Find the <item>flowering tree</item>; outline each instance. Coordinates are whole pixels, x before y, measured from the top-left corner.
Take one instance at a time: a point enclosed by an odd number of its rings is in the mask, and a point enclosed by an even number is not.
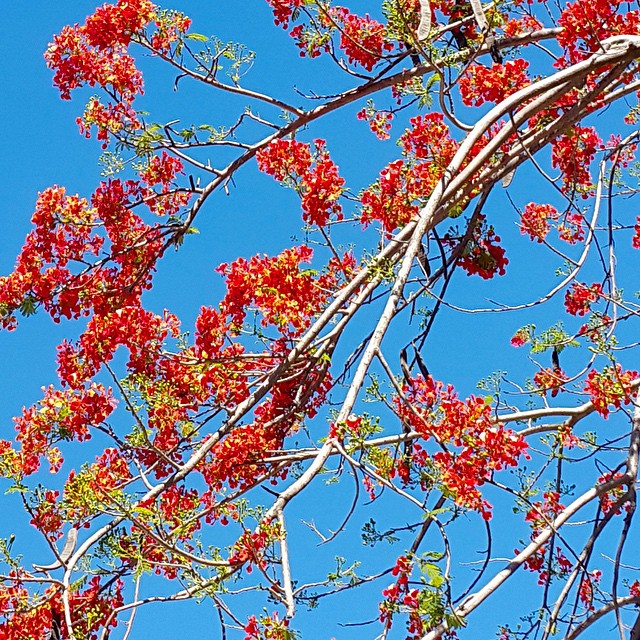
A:
[[[296,102],[252,89],[252,54],[240,45],[202,36],[186,15],[143,0],[117,0],[55,35],[44,56],[63,100],[87,85],[94,91],[77,123],[82,134],[99,139],[105,151],[105,180],[83,197],[55,185],[38,194],[32,225],[12,272],[0,278],[0,323],[11,332],[37,310],[71,329],[57,352],[58,381],[15,419],[15,437],[0,441],[0,468],[5,488],[20,494],[27,519],[47,543],[52,563],[14,553],[11,522],[3,524],[0,638],[12,639],[147,637],[134,623],[139,610],[178,600],[209,601],[217,612],[222,637],[285,639],[312,636],[320,624],[359,623],[356,637],[431,639],[459,635],[510,638],[577,638],[602,619],[623,638],[640,639],[640,577],[629,539],[633,534],[640,433],[634,292],[640,220],[627,202],[637,191],[635,165],[640,12],[616,0],[588,2],[385,0],[367,14],[323,0],[268,0],[275,34],[285,28],[307,71]],[[185,252],[216,191],[234,192],[235,179],[253,167],[298,196],[289,214],[305,238],[274,255],[239,256],[226,264],[211,258],[225,289],[219,302],[202,306],[193,327],[148,300],[169,251]],[[181,83],[200,84],[223,104],[243,105],[224,122],[159,122],[136,106],[144,87],[139,61],[147,56]],[[368,126],[381,160],[364,184],[350,184],[328,142],[338,115],[346,127]],[[474,358],[480,341],[515,364],[510,372],[487,370],[474,395],[466,392],[465,363]],[[462,343],[452,374],[444,380],[428,368],[435,354],[455,350]],[[337,88],[323,96],[313,86],[315,68]],[[451,325],[460,314],[469,316],[473,334],[457,335]],[[495,333],[497,323],[518,322],[510,344]],[[329,504],[343,512],[332,527],[319,523]],[[491,611],[502,602],[498,624],[475,610]],[[518,298],[516,302],[478,302],[497,295]],[[340,164],[359,162],[355,148]],[[339,610],[357,601],[358,614]],[[519,578],[518,599],[509,585]]]

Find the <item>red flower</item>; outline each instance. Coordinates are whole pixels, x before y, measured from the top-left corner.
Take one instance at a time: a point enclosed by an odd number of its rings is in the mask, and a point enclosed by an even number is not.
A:
[[[479,106],[486,102],[498,103],[530,83],[527,73],[528,61],[519,58],[514,60],[510,60],[502,64],[494,63],[491,68],[478,64],[471,65],[460,80],[460,90],[463,103],[468,106]]]
[[[304,0],[266,0],[271,5],[274,15],[274,20],[276,25],[282,24],[283,28],[287,28],[293,12],[297,8],[304,4]]]
[[[535,386],[541,391],[542,395],[546,395],[547,391],[551,390],[551,396],[556,397],[559,391],[563,389],[563,385],[567,381],[568,377],[561,369],[555,368],[545,368],[547,369],[542,369],[534,374],[533,381]]]
[[[359,64],[369,71],[381,60],[385,52],[393,50],[394,44],[386,40],[385,26],[370,18],[368,14],[363,17],[350,13],[346,7],[331,7],[328,14],[337,24],[340,31],[340,48],[347,56],[350,63]]]
[[[590,310],[592,303],[597,302],[602,293],[602,286],[596,282],[590,286],[577,282],[573,282],[570,290],[565,293],[565,307],[568,314],[583,316]]]
[[[498,244],[501,240],[492,227],[485,227],[485,216],[481,215],[478,219],[473,231],[473,235],[465,247],[459,261],[460,267],[466,271],[468,275],[476,274],[485,279],[490,279],[497,275],[504,275],[506,271],[505,267],[509,262],[505,254],[505,250]],[[447,234],[443,239],[444,243],[450,245],[455,244],[455,240]]]
[[[540,205],[533,203],[528,203],[521,215],[521,234],[529,234],[532,240],[542,243],[546,237],[550,230],[549,221],[555,221],[559,219],[559,214],[556,208],[551,205]]]
[[[555,139],[552,143],[552,165],[560,169],[563,180],[563,191],[578,190],[584,199],[588,196],[592,188],[592,181],[590,171],[590,165],[594,158],[596,151],[600,148],[602,141],[593,127],[583,127],[575,124],[571,132]]]
[[[342,208],[338,200],[343,193],[344,179],[339,176],[338,169],[329,156],[324,140],[315,141],[315,149],[313,155],[309,144],[298,142],[294,140],[274,140],[264,149],[257,152],[256,157],[259,169],[286,185],[294,187],[301,197],[304,222],[324,226],[328,223],[332,215],[337,219],[342,219]]]
[[[618,408],[623,404],[628,405],[632,400],[632,382],[638,378],[638,371],[624,371],[618,362],[613,366],[605,367],[600,373],[592,369],[588,374],[584,389],[588,393],[596,411],[607,419],[611,406]]]

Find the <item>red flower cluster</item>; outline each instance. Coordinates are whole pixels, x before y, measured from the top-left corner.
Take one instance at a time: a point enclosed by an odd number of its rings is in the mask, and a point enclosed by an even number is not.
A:
[[[360,120],[365,120],[368,122],[370,129],[376,136],[380,140],[386,140],[390,139],[390,132],[392,125],[393,113],[389,111],[376,111],[372,105],[364,108],[358,112],[357,117]]]
[[[0,616],[6,618],[6,622],[0,622],[0,637],[4,640],[22,640],[26,638],[33,640],[39,640],[51,637],[55,634],[62,638],[67,638],[62,595],[59,586],[51,586],[34,601],[20,582],[20,577],[13,574],[0,587]],[[124,584],[120,579],[109,582],[103,580],[101,576],[94,576],[83,591],[72,590],[69,596],[69,607],[74,631],[77,636],[91,640],[97,640],[99,630],[107,625],[117,626],[117,617],[111,615],[113,610],[123,605],[123,592]]]
[[[169,336],[177,337],[179,328],[177,317],[167,313],[162,317],[147,311],[136,305],[122,308],[107,314],[94,316],[89,322],[86,329],[75,346],[65,340],[58,349],[58,374],[63,383],[73,388],[81,387],[99,371],[101,366],[111,360],[119,346],[125,346],[129,352],[128,368],[133,373],[151,375],[158,366],[164,341]]]
[[[178,12],[162,12],[158,17],[155,5],[148,0],[119,0],[114,4],[104,4],[85,20],[85,24],[66,27],[56,36],[44,55],[48,66],[54,70],[54,84],[60,91],[62,99],[70,99],[71,91],[82,86],[101,87],[116,101],[103,105],[97,97],[90,100],[84,115],[77,120],[82,132],[89,138],[92,126],[97,126],[98,137],[106,148],[110,135],[124,131],[130,133],[142,128],[132,104],[136,96],[143,93],[143,78],[127,48],[133,38],[142,34],[145,28],[156,18],[157,32],[151,37],[151,44],[157,51],[166,52],[170,47],[190,27],[190,20]]]
[[[592,369],[588,374],[584,389],[588,393],[596,411],[606,419],[610,412],[610,405],[619,410],[622,404],[626,405],[632,402],[632,396],[633,390],[632,383],[638,379],[639,375],[637,371],[624,371],[618,362],[613,366],[607,366],[600,373]]]
[[[94,13],[87,18],[85,25],[81,30],[89,45],[101,49],[113,49],[119,46],[128,46],[133,35],[139,33],[155,16],[155,5],[147,0],[118,0],[116,4],[104,4],[96,9]]]
[[[599,50],[602,40],[617,34],[637,34],[640,27],[640,15],[636,9],[623,14],[619,10],[624,0],[595,0],[591,2],[582,2],[579,0],[566,6],[557,22],[562,29],[557,38],[558,42],[564,48],[565,54],[556,64],[562,67],[570,65],[585,58],[592,52]]]
[[[308,247],[304,245],[285,250],[275,258],[255,256],[248,261],[241,257],[229,265],[223,263],[216,270],[225,276],[227,287],[227,293],[221,305],[221,310],[230,317],[232,326],[239,330],[242,326],[249,307],[253,305],[263,316],[262,326],[272,325],[276,327],[286,336],[293,337],[298,336],[308,327],[313,316],[321,310],[330,292],[334,290],[336,280],[335,275],[329,273],[315,277],[312,272],[300,268],[301,263],[310,263],[314,252]]]
[[[196,511],[201,502],[199,492],[193,488],[188,490],[181,486],[173,485],[164,491],[159,501],[159,510],[170,529],[178,532],[178,539],[184,541],[188,540],[201,525],[200,520],[192,517]]]
[[[498,243],[502,240],[495,232],[492,226],[487,227],[485,223],[486,216],[480,215],[473,230],[472,236],[466,245],[459,260],[460,267],[466,271],[468,275],[478,275],[485,280],[491,279],[496,275],[504,275],[506,271],[505,267],[509,262],[505,254],[505,250]],[[447,233],[443,239],[444,244],[451,246],[458,242]]]
[[[212,490],[219,490],[226,481],[231,488],[252,486],[256,478],[267,472],[268,466],[263,460],[282,448],[285,438],[298,430],[304,417],[313,417],[326,399],[327,394],[332,385],[331,375],[318,370],[311,362],[306,368],[291,374],[288,379],[275,387],[270,396],[255,409],[255,420],[251,424],[238,427],[213,447],[209,460],[200,468],[204,478]],[[276,362],[272,359],[264,358],[254,362],[244,362],[247,366],[267,372]],[[237,374],[232,370],[228,374],[232,385]],[[287,469],[280,469],[277,474],[282,478],[286,477]]]
[[[563,387],[564,383],[568,380],[568,376],[560,369],[555,367],[542,369],[534,374],[533,379],[533,383],[540,391],[542,395],[546,395],[547,391],[551,391],[551,396],[556,397]]]
[[[602,141],[593,127],[583,127],[579,125],[575,125],[570,133],[561,135],[552,142],[552,165],[560,170],[563,178],[563,192],[575,190],[581,193],[583,198],[587,198],[592,188],[592,181],[589,167],[595,156],[596,151],[601,147]]]
[[[283,28],[287,28],[293,12],[296,9],[300,7],[304,4],[305,0],[267,0],[273,11],[276,25],[282,24]]]
[[[150,226],[132,211],[132,207],[143,202],[156,214],[175,215],[188,201],[188,194],[170,190],[171,181],[183,166],[179,161],[164,154],[150,160],[148,167],[142,174],[143,182],[114,180],[102,183],[93,195],[90,207],[86,199],[67,195],[64,188],[52,187],[40,193],[32,219],[35,228],[27,237],[13,272],[8,276],[0,277],[0,326],[11,329],[16,327],[15,312],[19,310],[25,315],[34,312],[37,304],[42,304],[56,322],[62,317],[75,318],[92,312],[105,313],[124,305],[135,305],[144,289],[149,288],[152,270],[163,249],[163,233],[160,225]],[[92,261],[106,246],[109,250],[110,260]],[[161,184],[160,194],[145,184]]]
[[[549,204],[541,205],[533,203],[528,203],[521,215],[520,226],[522,235],[528,234],[532,240],[542,243],[548,234],[550,229],[549,221],[557,221],[560,215],[556,208]]]
[[[398,558],[391,572],[393,576],[397,576],[397,580],[381,592],[385,600],[379,604],[379,618],[387,630],[391,629],[394,614],[398,612],[408,612],[407,631],[407,640],[418,640],[424,636],[429,624],[425,618],[425,605],[433,607],[434,599],[439,594],[429,587],[436,586],[437,577],[427,589],[410,588],[409,581],[413,568],[414,562],[404,555]],[[432,618],[429,622],[433,623],[437,616],[430,612]]]
[[[401,605],[409,608],[409,632],[419,634],[423,629],[422,621],[417,610],[419,593],[418,589],[409,589],[409,579],[413,569],[413,563],[407,556],[403,555],[398,558],[391,572],[393,576],[397,577],[396,581],[381,592],[385,600],[379,604],[380,613],[379,618],[387,630],[392,626],[394,613],[398,611]]]
[[[494,63],[491,68],[478,64],[471,65],[460,80],[459,84],[462,101],[466,106],[479,106],[487,102],[498,103],[530,83],[527,71],[529,64],[526,60],[519,58],[514,60],[510,60],[502,64]]]
[[[511,18],[503,25],[501,27],[505,37],[508,38],[536,31],[542,28],[543,26],[534,16],[526,15],[521,18]]]
[[[589,286],[582,283],[574,282],[569,290],[565,294],[565,300],[564,302],[567,313],[576,316],[576,315],[583,316],[590,311],[591,304],[597,302],[599,298],[603,293],[601,284],[595,283]]]
[[[593,602],[593,592],[594,584],[598,584],[602,576],[602,572],[598,570],[593,570],[585,575],[581,580],[578,592],[579,598],[580,600],[587,610],[592,611],[595,609]]]
[[[623,485],[620,485],[600,496],[600,506],[604,516],[611,512],[616,502],[626,493]],[[606,473],[598,478],[597,485],[622,477],[622,473]],[[630,509],[631,505],[628,501],[625,507],[627,513]],[[621,510],[619,507],[614,514],[618,515],[621,513]]]
[[[420,160],[429,160],[431,164],[431,169],[437,176],[436,181],[441,177],[453,158],[458,148],[458,143],[451,137],[448,125],[444,121],[443,114],[435,112],[423,116],[419,115],[410,119],[410,126],[400,138],[399,142],[406,156]]]
[[[184,34],[188,31],[191,25],[191,20],[183,14],[177,11],[163,11],[156,18],[155,22],[156,30],[152,36],[151,40],[151,44],[154,50],[165,54],[170,53],[172,45],[180,40]]]
[[[266,561],[263,556],[269,545],[280,538],[282,534],[280,527],[276,524],[271,524],[263,521],[257,531],[245,531],[235,543],[229,556],[228,561],[230,565],[238,565],[248,563],[247,572],[250,573],[252,569],[252,564],[262,568],[266,567]]]
[[[295,41],[296,45],[300,50],[300,56],[314,58],[319,57],[323,52],[327,52],[331,50],[331,31],[319,29],[314,26],[312,27],[305,24],[299,24],[292,29],[289,34]],[[320,22],[324,24],[325,20],[321,18]]]
[[[312,155],[310,145],[292,140],[283,140],[279,139],[271,142],[268,147],[257,152],[256,157],[259,169],[286,185],[294,187],[301,197],[301,205],[305,222],[323,227],[328,223],[332,215],[338,220],[342,219],[342,207],[338,201],[343,191],[344,179],[339,176],[337,167],[330,158],[325,146],[325,140],[314,140],[315,149]]]
[[[601,314],[594,312],[589,318],[589,322],[581,326],[577,333],[577,335],[586,337],[587,339],[596,344],[602,342],[605,338],[607,333],[611,326],[612,322],[611,317],[605,314]]]
[[[534,502],[525,517],[525,521],[530,523],[532,528],[531,539],[534,539],[557,518],[564,508],[560,501],[560,493],[553,491],[543,493],[543,502]],[[548,563],[546,559],[547,548],[543,544],[535,553],[528,557],[524,564],[525,568],[534,572],[539,572],[538,584],[543,585],[548,581],[550,577],[547,571]],[[554,556],[555,564],[552,568],[557,575],[566,576],[572,569],[572,562],[563,554],[561,547],[556,547]]]
[[[140,187],[140,197],[154,214],[168,217],[176,215],[189,201],[189,194],[175,190],[175,182],[178,175],[183,173],[183,165],[180,159],[171,156],[164,151],[160,156],[154,155],[149,159],[146,167],[141,170],[140,175],[141,180],[147,187]],[[159,192],[154,191],[151,187],[161,186]]]
[[[521,328],[511,337],[510,344],[514,347],[519,348],[530,342],[532,338],[534,327],[533,325],[527,325]]]
[[[579,213],[566,212],[562,217],[562,221],[558,226],[558,233],[561,240],[573,245],[584,240],[584,217]]]
[[[360,197],[362,205],[361,221],[365,227],[375,220],[380,222],[388,234],[408,223],[418,212],[418,206],[413,202],[423,194],[418,191],[412,168],[402,160],[398,160],[391,163],[380,172],[378,181],[363,192]]]
[[[245,640],[290,640],[295,637],[289,629],[289,619],[280,620],[276,611],[270,616],[262,616],[258,619],[254,616],[250,616],[247,623],[244,627],[244,632],[246,633]]]
[[[97,97],[92,97],[89,101],[82,116],[77,118],[77,123],[81,132],[87,139],[91,137],[92,126],[97,128],[97,139],[101,141],[103,149],[107,148],[111,136],[123,131],[129,133],[139,130],[142,126],[135,111],[128,102],[108,103],[105,107]]]
[[[14,312],[24,307],[25,299],[34,303],[42,301],[55,320],[62,315],[69,317],[80,315],[83,305],[79,300],[81,287],[76,284],[75,290],[66,290],[64,304],[54,305],[53,296],[61,291],[61,287],[73,280],[73,276],[67,265],[71,263],[86,263],[90,256],[98,254],[103,245],[103,239],[93,234],[92,229],[96,221],[96,215],[85,199],[66,195],[64,188],[54,187],[46,190],[39,195],[32,221],[35,228],[27,237],[13,273],[0,279],[0,309],[2,313],[2,326],[12,329],[16,326]]]
[[[425,201],[443,175],[457,149],[457,143],[451,137],[441,114],[435,113],[424,116],[416,116],[409,121],[411,125],[400,138],[399,142],[407,161],[400,159],[392,162],[380,172],[378,181],[364,191],[360,197],[362,205],[361,221],[365,226],[375,220],[380,222],[388,234],[408,223],[418,212],[420,203]]]
[[[39,498],[41,498],[33,511],[33,515],[30,524],[43,533],[51,540],[59,539],[62,535],[63,518],[57,500],[59,496],[59,491],[45,490]]]
[[[248,396],[251,377],[267,374],[284,359],[290,340],[299,336],[310,324],[313,317],[326,303],[337,285],[339,272],[348,273],[355,267],[352,256],[346,255],[342,263],[332,259],[327,274],[316,275],[310,270],[301,270],[300,263],[311,261],[312,253],[307,246],[286,250],[275,258],[257,256],[249,260],[239,259],[230,265],[222,264],[218,270],[226,276],[227,292],[218,310],[203,308],[196,323],[197,331],[193,355],[208,363],[198,381],[214,399],[215,403],[231,409]],[[299,362],[273,389],[270,395],[254,409],[253,423],[238,427],[213,447],[210,456],[200,470],[209,486],[217,491],[227,481],[231,487],[248,486],[268,468],[263,459],[283,446],[284,439],[298,428],[305,417],[313,416],[324,400],[332,382],[327,372],[312,359]],[[266,353],[252,357],[242,357],[245,348],[234,339],[240,332],[247,314],[252,309],[260,313],[262,327],[276,327],[283,337],[274,340]]]
[[[14,418],[17,434],[16,439],[22,447],[17,454],[12,454],[8,442],[0,449],[5,464],[12,463],[11,476],[18,477],[31,474],[39,470],[41,457],[54,455],[53,471],[59,469],[62,459],[59,452],[55,447],[56,442],[75,440],[83,441],[91,437],[89,428],[94,425],[100,425],[114,410],[116,403],[111,391],[96,383],[91,383],[88,388],[60,391],[50,386],[44,390],[44,398],[32,407],[23,409],[22,417]]]
[[[78,522],[101,513],[117,504],[120,490],[126,486],[132,477],[126,460],[117,449],[108,448],[97,458],[95,463],[83,467],[79,472],[71,471],[65,485],[63,500],[66,516]]]
[[[464,401],[459,400],[451,385],[444,389],[443,384],[430,378],[417,377],[411,380],[411,384],[403,388],[406,400],[396,397],[394,403],[400,419],[427,440],[433,437],[445,451],[436,451],[430,461],[440,473],[440,481],[454,497],[456,504],[480,512],[487,521],[491,516],[490,505],[482,498],[479,489],[494,471],[517,465],[519,457],[527,452],[527,443],[511,430],[494,423],[491,406],[481,398],[472,396]]]
[[[340,40],[339,47],[347,56],[350,63],[360,65],[369,71],[382,59],[385,53],[394,49],[393,43],[386,40],[386,31],[384,25],[370,18],[368,14],[363,17],[350,13],[346,7],[331,7],[328,12],[329,16],[336,24],[340,32]]]
[[[91,98],[83,117],[77,119],[82,133],[89,137],[92,124],[98,128],[98,139],[102,140],[105,148],[110,135],[124,130],[135,131],[141,127],[132,105],[135,97],[143,92],[143,80],[132,56],[126,52],[133,36],[141,32],[155,17],[155,5],[147,0],[118,0],[117,4],[104,4],[80,26],[66,27],[56,36],[44,55],[48,66],[54,70],[54,85],[59,88],[62,99],[70,99],[71,90],[87,85],[100,87],[117,100],[114,104],[110,102],[105,106],[96,98]]]

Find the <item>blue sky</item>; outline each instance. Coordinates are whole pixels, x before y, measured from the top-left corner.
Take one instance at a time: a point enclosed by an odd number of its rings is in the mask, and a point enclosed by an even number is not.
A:
[[[91,92],[79,92],[72,102],[60,101],[42,57],[51,36],[65,24],[82,21],[96,6],[92,0],[53,3],[37,0],[4,6],[5,30],[0,45],[2,72],[5,90],[0,93],[0,108],[6,141],[0,160],[0,194],[3,240],[0,246],[0,274],[9,272],[30,225],[29,220],[38,192],[54,184],[65,185],[68,192],[89,196],[100,180],[99,145],[80,136],[75,121]],[[201,234],[188,237],[182,250],[165,258],[145,303],[157,312],[166,307],[179,315],[189,330],[201,304],[214,304],[222,292],[221,279],[213,271],[219,263],[261,252],[272,254],[292,244],[292,237],[302,238],[297,197],[251,167],[241,169],[227,195],[219,192],[209,201],[196,223]],[[257,53],[257,60],[247,79],[247,86],[296,102],[298,91],[334,92],[349,85],[349,81],[334,75],[326,61],[302,61],[284,30],[273,27],[270,10],[263,0],[201,2],[184,0],[170,5],[189,14],[196,32],[242,42]],[[510,349],[507,341],[519,326],[533,321],[543,327],[556,318],[545,309],[503,315],[444,314],[428,341],[426,359],[435,377],[455,384],[463,396],[473,392],[479,379],[498,370],[515,371],[521,380],[535,371],[523,352]],[[82,327],[66,321],[57,326],[43,312],[23,321],[15,333],[0,333],[0,350],[6,364],[0,371],[0,438],[12,437],[11,417],[40,397],[41,386],[55,383],[55,348],[64,338],[76,336]],[[555,280],[551,272],[554,261],[536,245],[521,237],[515,223],[516,216],[503,192],[491,199],[487,210],[509,250],[509,277],[489,283],[459,277],[452,286],[452,301],[471,306],[485,306],[487,297],[507,303],[520,303],[544,292]],[[327,138],[328,147],[354,193],[373,180],[387,161],[399,155],[395,144],[375,142],[365,125],[354,118],[359,107],[350,107],[304,132],[304,139]],[[222,100],[217,95],[183,81],[175,93],[172,79],[156,60],[140,58],[140,66],[145,71],[146,93],[138,105],[151,113],[149,120],[162,122],[180,118],[183,123],[230,124],[240,103]],[[135,637],[167,640],[184,635],[218,638],[214,614],[208,606],[199,609],[190,604],[175,604],[164,610],[161,605],[141,611]],[[334,626],[340,615],[357,622],[376,616],[369,597],[380,590],[378,583],[371,592],[356,592],[340,600],[338,607],[323,606],[315,616],[302,617],[306,639],[375,637],[374,627],[344,629]],[[292,505],[286,516],[291,521],[315,519],[316,524],[330,529],[339,523],[348,489],[329,488],[316,491]],[[360,522],[370,516],[363,506],[336,548],[314,548],[308,535],[293,543],[292,554],[307,572],[338,553],[353,560],[363,553],[359,537]],[[24,518],[16,494],[2,498],[6,516],[0,535],[7,535],[7,527],[17,535],[17,547],[30,563],[46,547]],[[532,573],[517,575],[494,605],[486,606],[471,619],[471,626],[491,638],[489,621],[501,622],[514,594],[536,582]],[[519,171],[511,193],[519,206],[539,196],[536,176],[532,170]],[[482,534],[478,517],[463,518],[452,538],[460,546]],[[383,525],[385,510],[395,516],[400,508],[391,498],[370,512]],[[376,557],[377,551],[368,553],[372,565],[387,566],[388,558]],[[517,526],[515,518],[497,522],[499,527]],[[402,341],[402,331],[391,337],[391,349]],[[571,353],[565,355],[568,365],[584,357]],[[493,555],[508,556],[514,549],[505,546]],[[635,267],[639,266],[635,253],[623,252]],[[617,125],[619,113],[612,111],[605,116]],[[418,516],[401,511],[407,522]],[[72,457],[61,475],[65,476],[74,462]],[[352,3],[355,11],[368,3]],[[79,461],[85,450],[74,449]],[[540,358],[548,366],[548,353]],[[476,548],[467,555],[472,562]]]

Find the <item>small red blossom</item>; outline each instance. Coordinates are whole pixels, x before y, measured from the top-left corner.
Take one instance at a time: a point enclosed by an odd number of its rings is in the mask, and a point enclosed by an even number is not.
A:
[[[534,328],[532,325],[528,325],[520,328],[512,337],[510,341],[510,344],[515,347],[518,348],[523,346],[531,341],[532,333]]]
[[[297,46],[300,50],[300,57],[318,58],[322,53],[331,51],[331,30],[324,31],[304,24],[298,24],[291,30],[289,34],[295,41]]]
[[[336,6],[329,9],[329,16],[336,24],[340,32],[340,38],[339,47],[347,56],[350,63],[359,65],[370,71],[383,57],[386,52],[392,51],[394,47],[393,43],[387,40],[385,26],[366,15],[362,17],[351,13],[347,8]]]
[[[287,28],[290,20],[295,9],[299,8],[303,5],[305,0],[267,0],[273,11],[275,24],[284,26],[282,28]]]
[[[562,220],[558,227],[559,238],[564,241],[573,245],[584,240],[585,235],[584,228],[584,218],[581,213],[571,212],[567,212],[562,216]]]
[[[358,112],[357,117],[360,120],[364,120],[368,122],[370,129],[376,136],[380,140],[388,140],[390,137],[390,132],[392,125],[393,113],[388,111],[378,111],[371,107],[372,108],[365,107]]]
[[[575,315],[583,316],[590,311],[591,305],[596,302],[603,293],[601,284],[595,283],[589,286],[575,281],[565,295],[565,308],[570,315]]]
[[[526,60],[520,58],[507,61],[503,64],[494,63],[491,68],[478,64],[471,65],[460,80],[459,86],[463,103],[468,106],[479,106],[487,102],[498,103],[530,83],[527,73],[529,64]]]
[[[568,380],[568,376],[560,369],[555,367],[542,369],[534,374],[533,382],[542,395],[546,395],[547,391],[551,391],[551,396],[556,397],[559,392],[563,390],[564,383]]]
[[[528,203],[525,208],[521,216],[520,226],[522,235],[528,234],[532,240],[542,243],[548,234],[550,229],[549,221],[557,221],[560,215],[556,208],[551,205],[540,205],[533,203]]]
[[[468,241],[459,260],[460,267],[466,271],[468,275],[478,275],[484,279],[491,279],[496,275],[504,275],[506,271],[506,266],[509,262],[505,255],[505,251],[499,244],[501,239],[495,232],[493,226],[485,226],[485,216],[480,215],[475,225],[472,236]],[[455,244],[455,240],[448,234],[443,239],[444,243],[450,245]]]
[[[612,323],[612,318],[605,314],[599,314],[595,312],[590,316],[588,324],[582,325],[576,334],[579,336],[583,336],[592,342],[597,344],[605,339]]]
[[[430,462],[439,471],[442,483],[453,496],[457,505],[478,511],[487,521],[491,518],[491,507],[482,497],[479,489],[493,472],[517,465],[520,456],[526,455],[527,443],[513,431],[493,422],[491,408],[484,399],[472,396],[468,400],[460,401],[451,386],[446,387],[440,382],[419,376],[411,379],[411,384],[402,388],[406,399],[394,398],[395,407],[402,422],[421,435],[425,440],[434,438],[447,449],[439,451],[431,457]],[[415,444],[412,459],[413,464],[426,464],[427,460],[422,449]]]
[[[552,142],[552,165],[560,170],[563,181],[563,191],[568,192],[574,190],[580,192],[583,198],[587,198],[592,189],[592,180],[590,170],[590,166],[595,156],[596,151],[601,147],[602,142],[594,127],[585,127],[575,124],[570,133],[561,135]]]
[[[396,578],[396,582],[391,584],[381,592],[385,600],[379,604],[380,613],[379,618],[386,628],[391,628],[393,620],[393,614],[397,609],[397,605],[401,602],[408,605],[413,604],[417,604],[416,597],[416,590],[409,590],[409,579],[413,569],[414,562],[406,555],[399,556],[391,572]]]
[[[548,491],[543,494],[543,500],[533,503],[525,516],[525,521],[529,523],[532,529],[531,540],[535,539],[542,531],[549,527],[565,508],[560,502],[560,494],[555,491]],[[564,578],[570,573],[573,567],[572,563],[565,555],[560,547],[549,550],[553,554],[552,575],[548,573],[547,568],[549,564],[546,557],[548,550],[544,545],[525,560],[524,565],[527,570],[539,573],[538,583],[542,585],[546,584],[554,574]]]
[[[534,16],[526,15],[521,18],[513,18],[507,21],[501,28],[506,38],[512,37],[526,33],[530,33],[539,30],[543,26]]]
[[[619,410],[622,404],[628,405],[632,400],[633,390],[632,383],[637,380],[639,375],[637,371],[624,371],[620,364],[616,362],[615,366],[607,366],[600,373],[593,369],[588,374],[584,389],[588,393],[596,411],[606,419],[610,412],[610,405]]]
[[[280,620],[276,611],[270,616],[262,616],[258,619],[254,616],[249,617],[248,621],[244,628],[246,635],[244,640],[289,640],[294,637],[292,633],[289,629],[289,619]]]
[[[636,217],[636,222],[634,226],[634,234],[632,240],[632,247],[636,249],[640,249],[640,216]]]
[[[324,140],[314,140],[315,149],[312,154],[310,145],[292,140],[274,140],[266,148],[259,151],[256,156],[259,169],[283,183],[296,189],[301,198],[301,205],[305,222],[324,227],[333,215],[334,219],[342,220],[342,209],[339,199],[344,189],[344,179],[339,176],[338,168],[331,159],[326,149]]]
[[[598,570],[594,570],[584,575],[580,583],[578,592],[579,598],[583,605],[590,611],[594,611],[593,598],[593,592],[594,584],[598,584],[602,576],[602,572]]]
[[[612,511],[615,504],[625,493],[624,485],[620,485],[600,496],[600,506],[603,513],[605,515]],[[622,473],[606,473],[598,478],[597,484],[599,485],[622,477]],[[621,509],[619,507],[615,512],[616,516],[621,513]],[[625,508],[628,512],[631,506],[628,502]]]

